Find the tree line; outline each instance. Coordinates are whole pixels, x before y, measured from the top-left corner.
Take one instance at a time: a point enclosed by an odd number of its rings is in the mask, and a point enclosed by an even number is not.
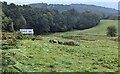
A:
[[[14,31],[18,31],[19,29],[30,28],[34,29],[36,35],[44,34],[47,33],[64,32],[76,29],[81,30],[90,28],[95,26],[99,24],[100,20],[100,16],[99,16],[96,14],[89,11],[87,11],[80,13],[75,10],[76,9],[72,9],[62,12],[61,14],[59,11],[52,9],[37,8],[33,8],[29,6],[25,5],[22,6],[18,5],[13,4],[15,3],[7,4],[7,2],[3,2],[2,5],[2,31],[6,31],[10,32]]]

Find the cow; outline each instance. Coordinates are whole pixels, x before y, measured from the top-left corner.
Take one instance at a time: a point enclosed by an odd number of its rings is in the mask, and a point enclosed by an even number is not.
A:
[[[63,44],[65,42],[61,41],[58,41],[58,44]]]
[[[56,40],[49,40],[50,43],[58,43],[58,41]]]

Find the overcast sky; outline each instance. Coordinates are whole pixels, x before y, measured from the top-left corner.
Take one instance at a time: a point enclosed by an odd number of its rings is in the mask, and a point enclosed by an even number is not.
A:
[[[21,5],[26,4],[37,3],[41,3],[44,2],[42,3],[55,4],[82,4],[80,3],[85,4],[91,4],[105,7],[113,8],[118,9],[118,3],[120,0],[0,0],[1,1],[5,1],[9,3],[13,3]]]

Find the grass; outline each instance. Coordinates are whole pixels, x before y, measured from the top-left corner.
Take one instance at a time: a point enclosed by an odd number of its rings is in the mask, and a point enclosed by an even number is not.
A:
[[[98,35],[106,35],[107,27],[112,25],[116,26],[117,30],[118,28],[118,20],[101,20],[100,24],[97,26],[89,29],[83,30],[77,31],[79,30],[67,32],[66,33],[62,33],[58,34],[60,33],[57,34],[57,33],[53,35],[58,36],[56,35],[61,36],[75,36],[88,35],[93,35],[91,36]]]
[[[17,43],[18,49],[14,49],[4,50],[3,51],[4,58],[9,58],[9,60],[5,59],[8,61],[12,61],[10,62],[12,63],[4,62],[8,64],[3,67],[3,71],[14,72],[20,71],[23,72],[114,72],[118,70],[118,48],[117,41],[111,40],[111,38],[105,36],[107,26],[112,25],[116,25],[117,28],[117,21],[115,20],[102,20],[100,24],[100,25],[90,29],[84,30],[61,33],[57,33],[49,35],[41,36],[42,39],[33,41],[31,40],[21,40]],[[81,45],[79,46],[70,46],[66,45],[54,44],[49,42],[50,39],[54,39],[63,41],[65,41],[63,42],[72,40],[77,42]]]

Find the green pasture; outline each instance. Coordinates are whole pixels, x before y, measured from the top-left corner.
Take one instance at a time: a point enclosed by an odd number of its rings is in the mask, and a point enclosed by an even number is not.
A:
[[[118,71],[118,46],[117,37],[107,37],[106,34],[106,28],[111,25],[115,25],[117,29],[118,25],[118,21],[116,20],[102,20],[99,25],[93,28],[88,29],[84,30],[79,30],[68,32],[51,34],[49,35],[44,35],[40,36],[42,40],[34,40],[34,41],[30,39],[20,40],[16,41],[18,42],[17,45],[18,47],[14,49],[2,50],[3,54],[4,61],[4,65],[5,65],[2,70],[8,72],[113,72]],[[71,46],[67,45],[50,43],[49,41],[50,39],[53,40],[51,39],[59,40],[64,42],[71,41],[71,40],[79,43],[80,46]]]

